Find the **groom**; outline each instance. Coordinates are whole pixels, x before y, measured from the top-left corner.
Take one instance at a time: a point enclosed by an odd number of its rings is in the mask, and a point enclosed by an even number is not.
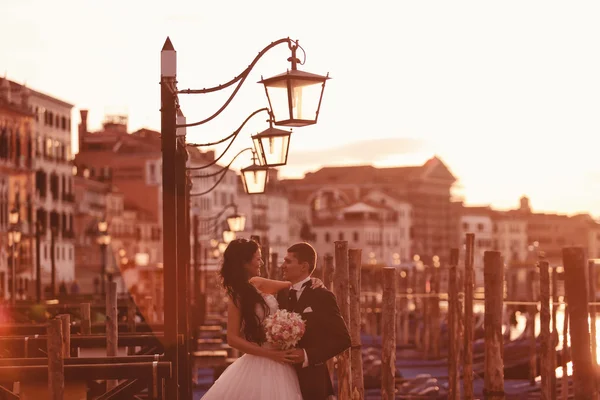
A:
[[[310,278],[315,269],[317,256],[315,249],[309,243],[301,242],[289,247],[282,267],[283,279],[292,282],[292,287],[288,290],[281,291],[278,295],[278,300],[281,307],[300,314],[306,323],[306,330],[295,351],[296,361],[296,368],[302,393],[304,400],[323,400],[334,394],[331,380],[325,362],[352,346],[347,326],[341,316],[334,294],[326,288],[312,288]]]

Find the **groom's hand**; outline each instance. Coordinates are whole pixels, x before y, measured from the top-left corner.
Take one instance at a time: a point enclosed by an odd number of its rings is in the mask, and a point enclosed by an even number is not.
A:
[[[305,359],[305,353],[303,349],[294,349],[292,353],[292,356],[295,364],[300,364],[304,363]]]

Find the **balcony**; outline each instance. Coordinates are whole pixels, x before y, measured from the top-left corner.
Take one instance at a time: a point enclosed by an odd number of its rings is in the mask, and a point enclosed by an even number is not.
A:
[[[65,202],[70,203],[74,203],[75,201],[75,197],[73,193],[63,193],[62,196],[62,200]]]

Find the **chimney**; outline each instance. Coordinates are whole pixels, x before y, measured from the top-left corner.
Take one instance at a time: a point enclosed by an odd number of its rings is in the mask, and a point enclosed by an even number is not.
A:
[[[82,109],[81,108],[80,113],[81,121],[79,125],[78,137],[79,151],[80,153],[84,148],[85,137],[88,133],[87,122],[88,110]]]
[[[7,103],[11,104],[11,94],[10,83],[7,78],[6,76],[5,76],[0,85],[0,99],[4,99]]]
[[[528,197],[526,196],[522,196],[520,199],[520,210],[526,212],[531,212],[530,202]]]
[[[26,110],[29,109],[29,102],[30,92],[26,85],[22,85],[20,94],[21,96],[21,104],[22,108]]]

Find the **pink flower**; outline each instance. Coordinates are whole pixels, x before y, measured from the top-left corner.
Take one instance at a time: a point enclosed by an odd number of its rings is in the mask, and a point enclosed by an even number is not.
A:
[[[285,310],[278,310],[273,314],[268,316],[263,322],[267,341],[278,348],[285,349],[293,348],[301,339],[305,331],[305,322],[299,314]]]

